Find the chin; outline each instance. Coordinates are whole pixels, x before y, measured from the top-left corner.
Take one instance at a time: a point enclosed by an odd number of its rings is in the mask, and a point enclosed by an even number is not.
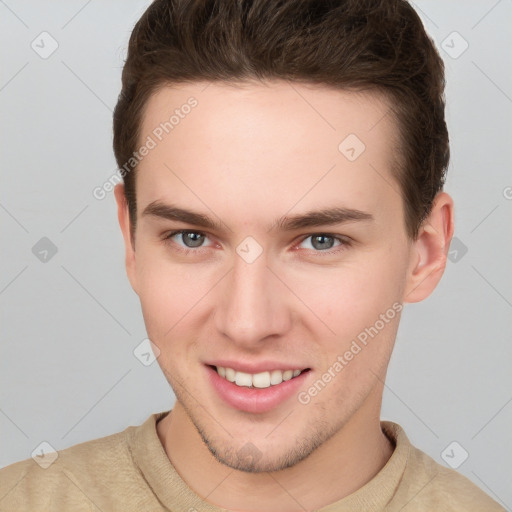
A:
[[[313,452],[333,435],[335,431],[327,431],[323,422],[315,427],[308,425],[308,434],[293,433],[285,436],[285,440],[293,440],[287,445],[280,440],[270,441],[263,439],[259,441],[241,441],[236,448],[237,443],[233,438],[221,439],[214,436],[195,425],[203,441],[216,460],[224,465],[236,470],[251,473],[276,472],[295,466],[310,456]]]

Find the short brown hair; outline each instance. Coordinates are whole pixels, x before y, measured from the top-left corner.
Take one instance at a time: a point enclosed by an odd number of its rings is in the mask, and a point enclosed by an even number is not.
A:
[[[240,81],[281,79],[324,85],[341,89],[373,89],[385,93],[397,123],[400,139],[400,161],[396,169],[392,169],[404,202],[406,231],[412,239],[416,239],[421,225],[430,212],[436,194],[443,189],[449,158],[448,134],[444,116],[444,64],[416,13],[406,0],[154,0],[136,24],[130,38],[127,57],[122,74],[122,88],[114,114],[114,153],[120,168],[126,165],[138,145],[144,109],[150,96],[165,84],[201,81]],[[135,168],[123,175],[132,228],[136,220]]]

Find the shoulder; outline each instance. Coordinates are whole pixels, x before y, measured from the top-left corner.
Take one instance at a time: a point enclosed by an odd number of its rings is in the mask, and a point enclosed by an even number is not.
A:
[[[467,512],[479,511],[494,512],[506,510],[501,506],[469,479],[453,469],[448,468],[436,462],[429,456],[414,446],[411,451],[411,476],[422,483],[422,489],[418,489],[418,499],[421,499],[422,493],[428,510],[431,506],[443,504],[443,510],[450,511],[458,511],[463,510]]]
[[[105,497],[110,494],[109,490],[123,482],[135,484],[140,479],[132,460],[130,450],[130,438],[138,427],[129,427],[122,432],[76,445],[69,448],[50,454],[39,456],[15,463],[0,470],[0,510],[10,511],[64,509],[80,511],[91,511],[102,505],[108,507],[109,503],[105,503]]]
[[[411,444],[402,429],[402,442],[409,443],[409,451],[405,468],[400,484],[387,510],[392,511],[399,510],[407,504],[407,510],[422,512],[434,510],[446,512],[479,512],[483,511],[490,512],[505,512],[504,508],[495,501],[465,476],[436,462],[433,458]]]

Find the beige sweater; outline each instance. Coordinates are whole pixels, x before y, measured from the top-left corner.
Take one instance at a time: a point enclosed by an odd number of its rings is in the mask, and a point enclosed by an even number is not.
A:
[[[58,458],[45,470],[32,459],[16,463],[0,470],[0,511],[18,512],[33,511],[107,512],[111,511],[126,512],[170,511],[175,512],[219,512],[223,510],[201,499],[180,477],[169,460],[157,435],[156,422],[167,412],[151,415],[141,426],[131,427],[120,433],[80,444],[58,452]],[[463,512],[496,512],[505,510],[466,478],[454,471],[438,464],[426,454],[412,446],[403,430],[398,424],[382,421],[382,429],[395,445],[393,454],[382,470],[362,488],[337,502],[322,508],[320,512],[399,512]]]

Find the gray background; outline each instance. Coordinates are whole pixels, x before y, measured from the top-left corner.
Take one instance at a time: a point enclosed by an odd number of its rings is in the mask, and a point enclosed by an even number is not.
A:
[[[93,198],[92,189],[103,184],[116,169],[111,147],[111,116],[120,87],[120,73],[131,28],[148,4],[147,0],[25,2],[0,0],[1,73],[0,77],[1,161],[0,218],[2,231],[0,258],[1,346],[0,369],[0,467],[28,457],[43,439],[58,450],[141,423],[150,413],[170,409],[174,398],[156,363],[145,367],[132,353],[146,336],[139,304],[125,276],[123,248],[112,193],[101,201]],[[470,454],[458,470],[509,509],[512,505],[512,375],[511,310],[512,306],[511,235],[512,186],[511,161],[512,80],[510,70],[512,1],[444,2],[439,0],[414,3],[445,61],[447,74],[447,116],[451,138],[452,158],[446,189],[456,202],[456,237],[445,276],[435,293],[423,303],[406,306],[387,380],[382,417],[400,423],[415,445],[445,465],[441,453],[454,440]],[[31,249],[46,236],[59,250],[41,262]],[[48,52],[52,41],[41,42],[42,31],[47,31],[60,45],[46,60],[30,47],[33,41]],[[460,448],[454,449],[452,460],[461,456]]]

